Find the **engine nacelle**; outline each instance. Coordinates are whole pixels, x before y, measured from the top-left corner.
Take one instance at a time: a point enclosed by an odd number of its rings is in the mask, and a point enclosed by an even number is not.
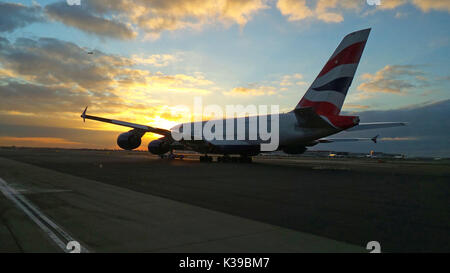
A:
[[[298,145],[293,145],[291,146],[284,146],[282,149],[282,151],[288,154],[302,154],[308,149],[304,146]]]
[[[119,147],[125,150],[132,150],[138,148],[141,144],[141,140],[142,134],[139,133],[133,130],[131,130],[131,131],[120,134],[117,139],[117,143]]]
[[[166,141],[159,139],[158,140],[154,140],[149,143],[148,145],[148,149],[150,153],[158,155],[161,155],[166,153],[169,152],[170,148],[170,144]]]

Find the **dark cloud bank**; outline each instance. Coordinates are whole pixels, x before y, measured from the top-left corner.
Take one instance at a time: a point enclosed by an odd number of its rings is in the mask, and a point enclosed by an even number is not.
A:
[[[383,111],[367,111],[358,113],[362,122],[397,121],[403,121],[408,122],[408,126],[394,128],[378,129],[356,132],[346,132],[336,135],[336,137],[371,137],[380,134],[380,138],[397,138],[404,139],[408,138],[412,140],[382,140],[376,144],[371,142],[328,144],[320,144],[312,148],[315,150],[329,150],[360,152],[368,152],[372,150],[380,152],[395,153],[405,154],[409,156],[427,156],[450,157],[450,141],[449,137],[450,127],[450,100],[444,100],[438,102],[422,105],[400,109]],[[355,113],[343,113],[352,115]]]

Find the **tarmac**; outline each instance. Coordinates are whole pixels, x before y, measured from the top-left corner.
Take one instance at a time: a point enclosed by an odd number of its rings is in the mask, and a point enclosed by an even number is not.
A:
[[[71,241],[79,242],[82,252],[304,252],[370,252],[365,247],[369,241],[379,241],[382,252],[450,252],[450,164],[446,161],[435,161],[286,157],[256,156],[253,164],[231,163],[200,163],[197,156],[188,156],[182,160],[161,159],[146,152],[21,148],[0,148],[0,252],[67,252],[66,244]]]

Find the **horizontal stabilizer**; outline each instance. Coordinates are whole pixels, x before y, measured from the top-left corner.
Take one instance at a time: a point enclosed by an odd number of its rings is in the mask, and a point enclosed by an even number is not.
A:
[[[372,123],[360,123],[357,125],[353,127],[346,130],[347,131],[352,131],[365,130],[374,129],[385,128],[394,127],[405,126],[408,124],[405,122],[376,122]]]
[[[371,138],[326,138],[317,140],[318,143],[325,143],[342,142],[348,142],[367,141],[371,141],[375,143],[377,143],[377,139],[379,135],[376,136]]]

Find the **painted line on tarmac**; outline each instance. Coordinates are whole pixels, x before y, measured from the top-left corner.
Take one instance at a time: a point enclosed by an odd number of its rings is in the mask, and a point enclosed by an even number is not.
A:
[[[62,249],[63,252],[71,252],[73,248],[69,248],[68,244],[73,241],[78,242],[78,241],[74,239],[66,232],[60,227],[46,216],[34,205],[22,195],[13,188],[9,186],[7,182],[0,177],[0,191],[28,216],[37,224],[58,247]],[[86,253],[90,251],[85,246],[80,246],[80,252]],[[73,246],[73,243],[69,244]]]

